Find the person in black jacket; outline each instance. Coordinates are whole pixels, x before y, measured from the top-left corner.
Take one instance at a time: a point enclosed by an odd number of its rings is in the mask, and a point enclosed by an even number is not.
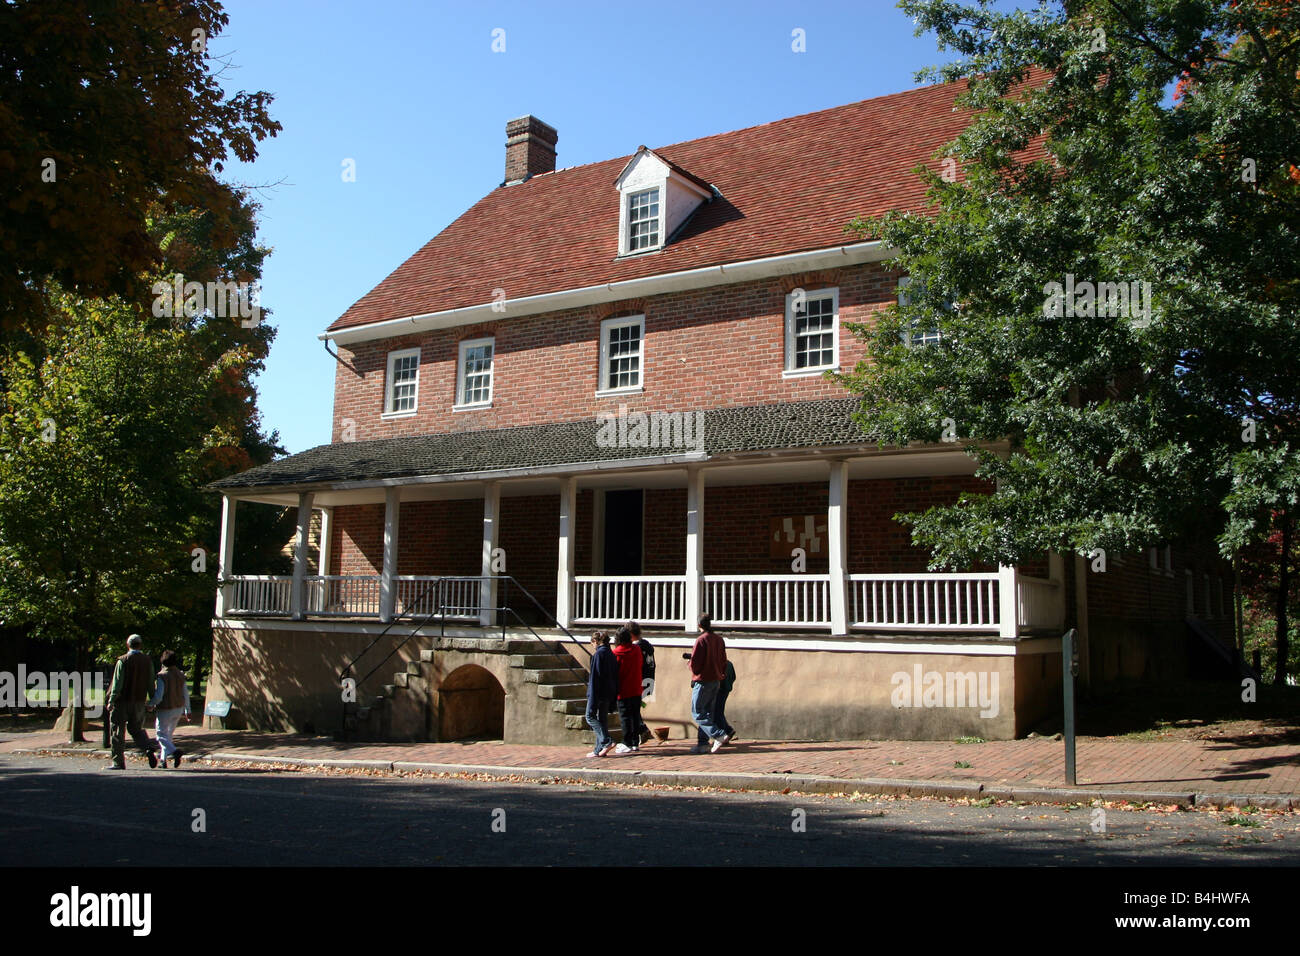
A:
[[[625,626],[631,635],[631,639],[639,648],[642,654],[642,671],[643,699],[654,694],[655,664],[654,649],[650,642],[642,637],[639,623],[631,621]],[[640,723],[640,743],[644,744],[651,739],[652,734],[643,717],[638,712],[638,719]]]
[[[615,747],[615,743],[607,728],[608,713],[616,706],[619,686],[619,669],[617,660],[609,646],[610,638],[607,632],[598,631],[593,634],[592,644],[595,649],[591,661],[588,685],[588,698],[585,719],[596,735],[595,749],[587,756],[594,757],[604,757]]]

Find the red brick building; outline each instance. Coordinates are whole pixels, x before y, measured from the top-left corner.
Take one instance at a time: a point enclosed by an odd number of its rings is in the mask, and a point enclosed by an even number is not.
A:
[[[213,682],[255,726],[337,728],[341,676],[360,678],[361,719],[377,694],[385,716],[371,732],[410,737],[499,733],[512,740],[580,742],[582,653],[566,637],[637,618],[662,651],[649,722],[690,733],[688,679],[675,651],[690,644],[700,612],[712,613],[741,676],[728,715],[748,736],[775,738],[1010,736],[1028,731],[1058,700],[1060,636],[1068,621],[1089,636],[1085,675],[1099,680],[1177,667],[1186,612],[1227,627],[1232,599],[1222,566],[1171,552],[1115,560],[1095,574],[1082,558],[1048,555],[1029,565],[934,574],[895,516],[982,489],[957,445],[880,449],[849,419],[855,401],[825,373],[854,368],[865,346],[849,329],[896,300],[900,281],[880,243],[854,240],[843,228],[851,217],[922,205],[922,184],[912,172],[966,123],[949,87],[929,87],[579,167],[555,170],[556,131],[530,115],[507,124],[506,180],[360,299],[321,336],[337,354],[332,443],[221,481],[225,513]],[[303,525],[318,511],[323,525],[316,575],[303,547],[294,577],[274,578],[231,567],[233,510],[239,501],[297,507]]]

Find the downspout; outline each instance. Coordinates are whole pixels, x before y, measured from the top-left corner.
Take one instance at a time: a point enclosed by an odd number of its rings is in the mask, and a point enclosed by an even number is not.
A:
[[[364,374],[357,369],[349,362],[341,358],[341,356],[330,348],[330,340],[327,338],[322,340],[326,351],[340,364],[346,367],[359,377],[364,378]]]

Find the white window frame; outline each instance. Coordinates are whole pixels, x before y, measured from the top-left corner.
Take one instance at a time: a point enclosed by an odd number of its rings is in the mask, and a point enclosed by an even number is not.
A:
[[[473,339],[463,340],[458,345],[456,388],[453,410],[466,410],[488,408],[492,407],[494,395],[496,361],[495,336],[488,336]],[[492,348],[491,368],[488,373],[488,398],[484,401],[465,403],[465,370],[466,354],[469,349],[491,344]]]
[[[660,183],[656,185],[627,191],[624,195],[623,204],[623,213],[624,229],[622,246],[624,255],[637,255],[656,251],[662,248],[665,242],[666,208],[666,183]],[[633,249],[632,229],[633,225],[631,212],[633,198],[652,191],[657,194],[658,211],[656,229],[657,242],[644,247]]]
[[[942,335],[938,330],[922,332],[922,338],[933,336],[935,341],[914,342],[915,332],[915,323],[909,323],[901,332],[903,344],[910,348],[914,348],[937,344],[942,341]],[[913,283],[913,279],[910,275],[898,278],[897,287],[897,301],[900,307],[904,307],[910,303],[910,293],[906,291]]]
[[[643,392],[645,379],[646,359],[645,314],[639,314],[607,318],[602,320],[600,328],[600,345],[597,396],[607,395],[630,394]],[[637,384],[632,386],[610,387],[610,379],[609,358],[610,334],[615,328],[636,326],[639,332],[638,371]]]
[[[795,368],[796,346],[794,305],[797,293],[793,291],[787,294],[785,302],[785,359],[783,373],[783,378],[791,378],[820,375],[827,371],[839,371],[840,361],[840,316],[838,287],[830,287],[803,292],[805,302],[815,299],[830,298],[832,305],[832,360],[830,364],[811,368]]]
[[[417,347],[390,352],[387,357],[384,397],[384,409],[381,417],[386,419],[410,417],[416,414],[419,406],[420,355],[422,350]],[[398,411],[394,410],[395,387],[394,368],[397,362],[413,355],[416,359],[413,400],[412,408]]]

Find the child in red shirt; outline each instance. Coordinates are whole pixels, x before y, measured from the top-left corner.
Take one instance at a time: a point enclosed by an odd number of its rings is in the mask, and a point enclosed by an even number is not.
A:
[[[632,642],[630,630],[626,627],[621,627],[616,634],[613,651],[619,665],[619,690],[617,703],[624,741],[616,747],[615,752],[621,755],[639,750],[642,691],[642,670],[643,656],[639,648]]]

